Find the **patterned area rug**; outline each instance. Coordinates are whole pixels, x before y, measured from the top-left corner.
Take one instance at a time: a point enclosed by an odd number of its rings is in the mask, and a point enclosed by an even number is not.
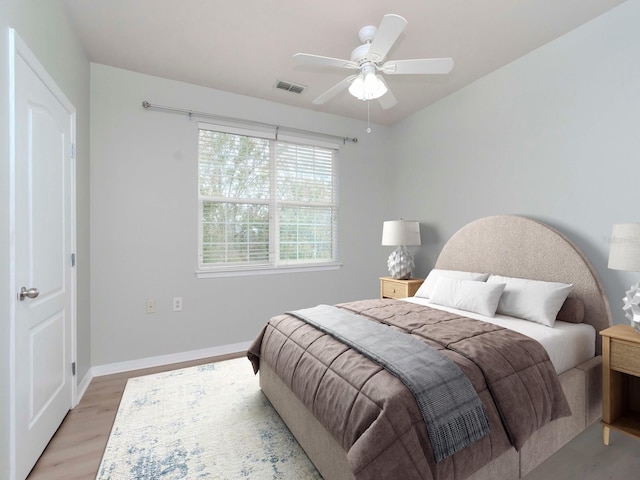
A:
[[[130,379],[127,383],[97,476],[97,480],[170,479],[296,479],[322,479],[319,474],[259,388],[257,379],[246,357],[222,362]]]

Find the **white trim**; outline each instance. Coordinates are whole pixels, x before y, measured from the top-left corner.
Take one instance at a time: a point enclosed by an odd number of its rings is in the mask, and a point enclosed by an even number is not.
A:
[[[10,300],[9,323],[9,392],[16,392],[16,327],[15,322],[16,308],[15,299],[17,294],[16,281],[16,259],[15,222],[16,208],[15,201],[16,139],[15,112],[16,108],[15,89],[15,70],[17,50],[16,43],[17,34],[14,29],[9,29],[9,156],[9,231],[9,255],[10,259],[9,272],[9,296]],[[16,424],[15,419],[16,399],[14,394],[9,394],[9,480],[14,480],[16,475]]]
[[[150,357],[92,367],[91,372],[92,378],[100,376],[154,367],[163,366],[177,363],[230,354],[240,354],[247,351],[252,342],[248,341],[239,343],[177,353],[153,357]]]
[[[75,113],[75,108],[71,102],[60,88],[55,81],[45,69],[34,54],[30,50],[25,42],[21,38],[14,29],[10,29],[12,34],[15,36],[15,51],[27,64],[41,80],[50,91],[67,111],[70,115]]]
[[[83,378],[79,383],[77,389],[77,401],[73,408],[75,408],[80,402],[80,401],[86,392],[90,384],[94,377],[93,368],[90,368],[87,372]]]
[[[77,268],[78,263],[77,246],[77,193],[76,189],[77,179],[77,158],[76,135],[76,111],[71,112],[71,143],[70,173],[68,178],[70,191],[70,220],[71,224],[70,228],[69,249],[66,260],[70,266],[71,284],[71,313],[71,357],[70,361],[77,366],[75,370],[76,374],[72,376],[71,408],[73,408],[79,403],[78,393],[77,370],[78,372],[77,357]],[[76,261],[71,266],[71,254],[75,255]]]
[[[195,272],[197,278],[209,278],[228,277],[258,275],[280,274],[299,273],[304,273],[314,271],[319,271],[336,270],[342,267],[342,263],[334,262],[336,263],[325,263],[316,265],[300,266],[290,266],[268,267],[261,268],[253,267],[248,268],[230,267],[226,269],[206,270],[199,270]]]

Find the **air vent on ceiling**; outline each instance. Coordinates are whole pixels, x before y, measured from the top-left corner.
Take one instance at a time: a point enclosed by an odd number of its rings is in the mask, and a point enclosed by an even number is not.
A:
[[[282,80],[278,80],[276,86],[276,88],[288,91],[293,93],[300,94],[304,91],[306,87],[305,86]]]

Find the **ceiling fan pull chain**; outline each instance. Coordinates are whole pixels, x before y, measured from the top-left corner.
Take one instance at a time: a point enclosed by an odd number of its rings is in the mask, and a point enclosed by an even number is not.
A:
[[[367,104],[367,133],[371,133],[370,122],[370,100],[366,100]]]

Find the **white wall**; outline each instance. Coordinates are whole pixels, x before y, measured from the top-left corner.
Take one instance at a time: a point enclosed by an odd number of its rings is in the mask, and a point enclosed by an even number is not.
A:
[[[90,368],[89,277],[89,208],[88,155],[89,149],[89,63],[76,36],[62,2],[58,0],[1,0],[0,6],[0,190],[2,197],[0,201],[0,282],[0,322],[0,375],[0,431],[0,478],[9,478],[9,433],[8,429],[9,373],[9,345],[10,305],[16,300],[9,297],[9,268],[11,261],[9,254],[9,99],[9,27],[14,28],[74,105],[77,113],[77,212],[78,230],[77,234],[78,276],[78,374],[80,379]]]
[[[376,126],[371,134],[366,133],[366,123],[295,108],[96,64],[91,65],[91,251],[92,361],[95,366],[252,341],[268,318],[289,309],[320,303],[333,303],[368,297],[375,298],[379,293],[378,277],[386,273],[387,248],[380,246],[381,226],[390,211],[386,187],[389,145],[388,129]],[[344,266],[336,271],[199,279],[195,277],[197,257],[197,121],[184,115],[142,109],[142,100],[156,104],[358,138],[358,143],[342,145],[339,155],[339,256]],[[183,297],[183,312],[171,311],[172,297]],[[157,314],[145,314],[145,302],[149,298],[155,299]]]
[[[413,205],[412,217],[422,220],[431,234],[418,258],[418,273],[427,274],[445,240],[467,222],[486,215],[503,214],[521,214],[547,222],[573,239],[588,255],[605,283],[616,322],[626,321],[620,310],[622,294],[638,275],[607,270],[608,241],[613,223],[639,221],[640,107],[640,1],[627,3],[512,63],[393,127],[393,140],[399,163],[393,197],[397,205]]]

